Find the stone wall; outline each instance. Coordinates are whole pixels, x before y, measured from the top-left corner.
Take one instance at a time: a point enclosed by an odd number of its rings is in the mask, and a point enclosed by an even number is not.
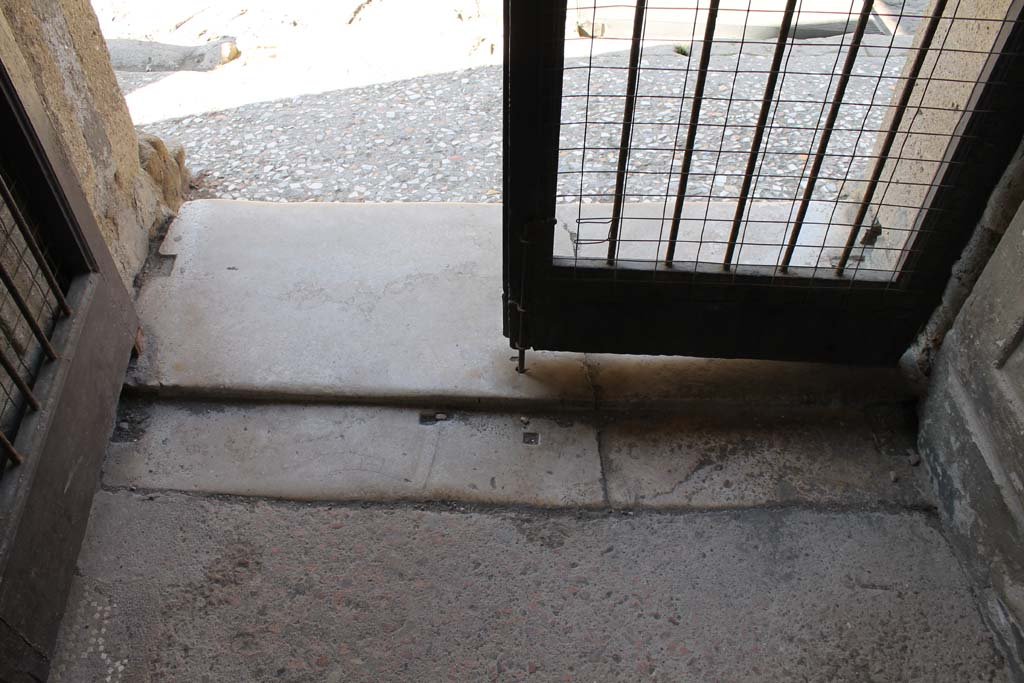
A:
[[[3,0],[1,20],[6,22],[24,57],[22,65],[7,65],[9,69],[26,69],[56,131],[68,164],[75,170],[124,281],[130,287],[148,254],[150,234],[178,210],[189,185],[182,150],[169,150],[155,137],[139,141],[110,63],[98,22],[87,0]]]
[[[919,445],[928,467],[951,541],[981,588],[985,615],[1007,649],[1019,679],[1024,680],[1024,540],[1024,215],[1018,194],[1014,197],[1016,212],[936,355],[926,398],[922,404]],[[993,200],[1006,203],[1006,197],[997,193]]]

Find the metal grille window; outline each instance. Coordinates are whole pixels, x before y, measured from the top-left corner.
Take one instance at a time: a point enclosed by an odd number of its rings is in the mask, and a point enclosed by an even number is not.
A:
[[[21,456],[12,445],[24,412],[41,409],[40,397],[34,393],[33,384],[42,362],[58,358],[50,337],[57,317],[71,313],[50,261],[40,246],[34,228],[25,214],[18,197],[18,189],[12,179],[0,176],[0,296],[0,330],[2,334],[0,345],[0,389],[0,477],[7,466],[21,462]]]
[[[912,272],[920,224],[950,159],[949,151],[960,138],[965,117],[973,111],[971,97],[1007,19],[1007,6],[964,3],[960,0],[910,1],[892,6],[876,0],[652,0],[590,2],[569,2],[562,86],[554,262],[575,268],[602,263],[617,269],[682,270],[767,275],[774,286],[802,278],[893,283]]]

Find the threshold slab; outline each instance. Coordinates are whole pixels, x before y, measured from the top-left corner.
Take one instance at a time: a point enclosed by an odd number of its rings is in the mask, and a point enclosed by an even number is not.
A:
[[[911,467],[905,454],[914,437],[907,423],[876,416],[837,415],[829,410],[767,413],[738,410],[689,410],[680,414],[522,413],[421,409],[388,406],[164,401],[123,401],[104,467],[103,484],[108,487],[330,502],[430,501],[557,508],[714,509],[796,505],[848,509],[933,509],[924,467]]]
[[[528,399],[589,403],[592,396],[580,355],[531,354],[529,374],[516,373],[511,350],[501,331],[501,207],[484,205],[396,204],[291,204],[208,200],[186,203],[165,239],[160,254],[175,259],[169,275],[150,278],[141,292],[139,302],[148,348],[132,380],[143,386],[239,396],[319,397],[432,402],[445,398],[473,402],[506,399]]]
[[[144,284],[137,301],[146,340],[144,352],[129,377],[130,385],[167,397],[306,399],[413,405],[595,407],[631,406],[707,399],[824,405],[906,397],[907,393],[896,371],[775,362],[529,352],[527,374],[517,374],[509,341],[502,336],[502,243],[500,206],[460,204],[285,204],[203,199],[185,204],[160,248],[165,270],[156,269]]]
[[[104,485],[316,501],[399,501],[456,500],[469,503],[560,507],[596,507],[604,503],[596,429],[589,423],[570,417],[521,416],[506,414],[428,411],[391,407],[273,404],[160,403],[123,406],[104,467]]]
[[[915,445],[915,434],[908,421],[897,415],[840,415],[827,411],[688,411],[679,415],[615,416],[602,428],[601,440],[609,503],[614,507],[666,509],[708,509],[809,504],[828,507],[933,509],[934,505],[925,466],[912,467],[906,452]]]

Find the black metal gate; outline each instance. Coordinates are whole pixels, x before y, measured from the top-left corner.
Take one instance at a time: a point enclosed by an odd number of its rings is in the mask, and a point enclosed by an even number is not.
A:
[[[952,268],[1024,131],[1024,119],[1015,110],[1022,80],[1020,2],[1008,3],[996,17],[973,10],[970,0],[934,0],[927,9],[868,0],[779,0],[775,2],[629,0],[625,2],[506,0],[504,199],[504,332],[523,359],[525,349],[827,361],[864,364],[894,364],[937,304]]]
[[[0,680],[45,680],[81,540],[84,533],[125,370],[138,327],[134,308],[73,171],[69,168],[9,28],[0,13],[0,129],[4,138],[0,152],[0,385],[4,394],[0,398]]]

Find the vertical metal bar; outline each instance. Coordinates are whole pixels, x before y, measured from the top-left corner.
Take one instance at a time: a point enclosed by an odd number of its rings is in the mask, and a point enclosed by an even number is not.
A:
[[[40,408],[40,403],[33,393],[31,389],[20,375],[12,362],[7,357],[6,353],[0,350],[0,365],[8,375],[14,383],[32,409],[38,411]]]
[[[557,185],[559,128],[564,59],[566,0],[505,0],[505,42],[503,121],[504,138],[503,185],[505,193],[503,216],[504,262],[503,266],[504,304],[503,331],[517,351],[532,348],[535,332],[544,329],[543,315],[537,316],[530,306],[536,292],[543,293],[544,272],[550,267],[554,234]]]
[[[831,137],[859,51],[866,28],[871,18],[874,0],[864,0],[859,18],[850,42],[848,54],[843,66],[833,99],[812,164],[808,179],[780,268],[782,273],[787,273],[802,228]]]
[[[520,243],[522,244],[523,264],[521,270],[518,300],[510,301],[510,305],[515,307],[518,323],[518,329],[516,330],[515,343],[518,353],[517,372],[523,375],[526,371],[526,346],[527,342],[526,317],[527,310],[524,304],[527,299],[529,280],[529,264],[531,237],[530,225],[528,224],[521,229]]]
[[[70,316],[72,311],[53,272],[50,268],[37,241],[33,232],[15,199],[2,174],[0,174],[0,196],[6,204],[30,251],[37,263],[52,292],[65,316]]]
[[[674,258],[684,201],[686,193],[701,110],[707,74],[708,71],[720,0],[710,0],[709,12],[705,29],[700,60],[698,67],[698,76],[695,87],[678,187],[673,214],[665,262],[666,266],[672,266]]]
[[[627,87],[620,141],[614,200],[608,238],[609,243],[607,257],[608,265],[614,265],[616,258],[618,235],[619,234],[629,152],[639,74],[639,61],[647,0],[635,0],[636,4],[627,78]]]
[[[842,276],[854,247],[863,222],[869,209],[883,170],[889,159],[889,154],[901,124],[918,77],[947,4],[947,0],[936,0],[933,13],[926,27],[901,93],[896,105],[890,128],[887,132],[877,158],[864,195],[853,223],[846,243],[836,269],[836,276]]]
[[[0,280],[9,292],[17,307],[28,324],[33,334],[45,353],[51,360],[55,360],[58,356],[48,339],[36,320],[27,303],[15,285],[12,279],[0,261]]]
[[[792,22],[797,0],[787,0],[771,67],[766,84],[761,108],[756,126],[741,188],[737,202],[737,207],[723,263],[723,270],[729,270],[735,249],[736,243],[745,212],[747,199],[760,152],[760,148],[771,107],[783,57]]]
[[[4,433],[0,430],[0,446],[6,454],[14,463],[19,465],[23,463],[24,459],[23,457],[15,448]]]

